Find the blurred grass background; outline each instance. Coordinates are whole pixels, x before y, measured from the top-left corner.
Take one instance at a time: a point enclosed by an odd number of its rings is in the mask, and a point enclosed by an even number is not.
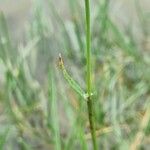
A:
[[[91,143],[91,138],[89,132],[89,127],[86,104],[84,100],[72,90],[64,80],[58,66],[58,53],[62,54],[66,68],[79,83],[85,89],[85,66],[86,62],[85,57],[85,30],[84,1],[74,0],[63,1],[59,0],[55,1],[51,0],[44,1],[40,0],[32,0],[28,1],[20,0],[6,0],[0,2],[0,103],[0,149],[32,150],[36,149],[51,150],[70,150],[79,149],[84,150],[92,148]],[[150,146],[150,66],[150,2],[147,0],[135,0],[131,1],[123,0],[92,0],[91,5],[92,41],[92,78],[94,98],[95,116],[96,129],[98,145],[99,149],[114,150],[122,150],[135,149],[148,150]]]

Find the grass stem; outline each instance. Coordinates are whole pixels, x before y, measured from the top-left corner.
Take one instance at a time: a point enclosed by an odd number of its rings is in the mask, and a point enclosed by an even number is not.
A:
[[[89,0],[85,0],[85,4],[86,20],[86,51],[87,67],[86,79],[87,81],[87,90],[88,96],[87,100],[88,114],[90,126],[91,135],[92,137],[93,149],[96,150],[97,150],[96,137],[94,122],[93,105],[91,94],[91,66],[91,39],[90,22],[90,4]]]

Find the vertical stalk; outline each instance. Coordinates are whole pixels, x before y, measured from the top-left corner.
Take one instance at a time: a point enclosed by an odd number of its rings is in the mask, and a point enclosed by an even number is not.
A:
[[[87,59],[86,57],[87,61],[87,91],[90,96],[91,92],[91,38],[90,23],[90,11],[89,0],[85,0],[85,4],[86,16],[86,55]]]
[[[90,126],[91,135],[92,137],[93,149],[96,150],[97,150],[96,138],[95,129],[94,123],[93,108],[93,104],[91,96],[91,90],[92,92],[91,87],[91,39],[90,22],[90,5],[89,0],[85,0],[85,4],[86,18],[86,51],[87,67],[86,79],[87,81],[87,90],[88,96],[87,100],[88,114]]]

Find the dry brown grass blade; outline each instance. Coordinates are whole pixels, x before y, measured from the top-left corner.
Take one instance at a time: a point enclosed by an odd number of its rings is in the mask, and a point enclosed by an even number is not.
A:
[[[108,126],[110,127],[105,127],[98,130],[96,130],[96,137],[98,137],[102,134],[106,134],[112,132],[114,130],[112,126]],[[89,133],[88,132],[85,136],[85,137],[86,140],[90,140],[91,138],[91,134]],[[120,124],[121,128],[124,128],[128,130],[129,132],[129,129],[127,125],[125,124],[121,125]]]
[[[131,144],[130,146],[130,150],[137,150],[140,145],[141,145],[143,138],[144,140],[145,133],[144,135],[144,130],[147,126],[150,118],[150,108],[149,105],[141,121],[140,128],[139,132],[137,133],[134,140]]]

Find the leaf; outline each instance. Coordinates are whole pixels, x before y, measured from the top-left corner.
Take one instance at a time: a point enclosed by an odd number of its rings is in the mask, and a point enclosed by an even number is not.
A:
[[[72,78],[65,68],[61,55],[60,53],[59,58],[59,65],[63,73],[63,75],[66,80],[71,87],[83,98],[86,99],[87,95],[77,82]]]

